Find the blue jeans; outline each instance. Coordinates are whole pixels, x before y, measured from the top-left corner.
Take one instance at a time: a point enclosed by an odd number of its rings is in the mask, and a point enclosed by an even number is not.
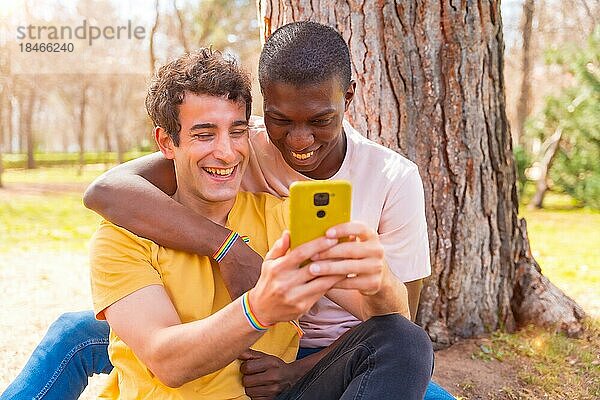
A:
[[[36,400],[40,399],[49,400],[56,400],[77,399],[88,384],[88,377],[96,373],[109,373],[113,367],[108,358],[107,348],[109,339],[109,327],[105,321],[97,321],[92,311],[65,313],[53,323],[21,372],[1,396],[0,400]]]
[[[50,327],[47,333],[35,350],[22,371],[0,397],[0,400],[29,400],[34,399],[55,400],[66,400],[77,399],[87,385],[89,376],[101,373],[108,373],[112,370],[107,351],[109,329],[106,321],[96,321],[92,311],[84,311],[63,314]],[[450,400],[455,399],[450,394],[434,383],[430,382],[425,396],[425,400]],[[300,349],[299,358],[320,350],[321,349]]]

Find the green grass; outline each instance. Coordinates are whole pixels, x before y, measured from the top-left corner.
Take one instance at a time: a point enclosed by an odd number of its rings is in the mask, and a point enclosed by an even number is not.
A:
[[[480,350],[472,356],[487,361],[494,359],[502,362],[507,361],[519,366],[517,375],[522,387],[513,387],[505,391],[506,398],[514,399],[529,399],[550,398],[590,400],[600,398],[600,361],[598,353],[600,346],[600,320],[587,319],[586,324],[586,330],[583,338],[575,339],[569,338],[561,334],[553,334],[533,327],[529,327],[514,334],[510,334],[499,332],[493,333],[489,344],[480,346]]]
[[[74,194],[64,195],[46,195],[41,202],[39,196],[25,195],[17,195],[8,200],[0,197],[0,237],[9,239],[0,241],[0,254],[17,249],[23,252],[46,250],[61,251],[85,251],[86,245],[101,219],[84,207],[81,200],[81,195]]]
[[[78,168],[55,167],[39,168],[30,170],[24,169],[10,169],[5,171],[2,175],[2,179],[5,184],[39,183],[44,184],[58,184],[89,183],[99,175],[106,170],[106,166],[101,165],[88,165],[79,173]]]
[[[0,190],[0,238],[0,254],[16,250],[24,252],[35,251],[85,251],[87,243],[100,221],[100,217],[85,208],[82,203],[82,193],[78,192],[36,193],[13,191],[13,188],[22,187],[34,183],[42,183],[46,185],[81,183],[81,189],[103,171],[99,169],[85,169],[82,175],[78,177],[76,168],[42,168],[33,170],[8,170],[3,175],[3,180],[10,194],[4,196]]]
[[[75,166],[79,164],[79,153],[74,153],[53,152],[49,153],[34,153],[34,159],[37,167],[65,166]],[[118,154],[115,152],[84,152],[84,164],[113,163],[117,163]],[[23,153],[10,153],[2,155],[2,161],[5,169],[20,168],[25,168],[27,164],[27,154]],[[152,151],[130,151],[124,153],[124,160],[127,161],[145,154],[149,154]]]

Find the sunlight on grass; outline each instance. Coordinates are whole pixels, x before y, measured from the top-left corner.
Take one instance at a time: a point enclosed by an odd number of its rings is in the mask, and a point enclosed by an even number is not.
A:
[[[51,168],[40,168],[31,170],[21,169],[10,169],[5,171],[2,176],[3,182],[8,185],[12,183],[36,183],[51,184],[74,183],[89,183],[107,169],[102,163],[97,165],[88,165],[83,168],[82,174],[78,174],[78,168],[72,168],[57,167]]]
[[[0,241],[0,253],[16,249],[23,252],[36,251],[85,251],[86,245],[101,219],[98,216],[84,207],[81,201],[81,195],[75,194],[60,194],[56,195],[45,195],[42,202],[39,196],[25,195],[13,195],[10,200],[0,197],[0,237],[9,239]]]
[[[0,241],[0,254],[10,251],[30,252],[41,251],[86,251],[86,245],[101,219],[82,205],[82,193],[76,192],[38,193],[22,193],[13,189],[31,184],[55,185],[78,183],[89,183],[104,170],[102,169],[86,168],[81,176],[77,176],[77,168],[42,168],[33,170],[8,170],[3,176],[7,189],[0,192],[0,237],[7,239]],[[6,191],[8,195],[1,195]]]
[[[534,327],[529,327],[514,334],[510,334],[499,332],[493,333],[487,345],[481,345],[481,350],[472,356],[487,361],[494,359],[501,361],[523,358],[530,362],[519,362],[520,368],[518,376],[524,387],[511,389],[514,398],[523,399],[555,398],[576,399],[597,399],[600,395],[600,356],[598,352],[600,345],[600,320],[587,320],[584,337],[577,339],[568,338],[561,334],[552,334]]]
[[[574,207],[573,201],[569,196],[555,193],[549,193],[544,203],[546,208],[539,210],[531,210],[521,207],[521,216],[526,218],[532,252],[542,271],[550,280],[583,305],[586,311],[600,317],[600,297],[597,292],[600,285],[600,212],[592,210]]]

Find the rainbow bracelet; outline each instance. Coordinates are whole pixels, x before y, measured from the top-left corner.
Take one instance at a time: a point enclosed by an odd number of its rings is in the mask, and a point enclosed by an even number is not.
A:
[[[233,245],[236,240],[241,237],[244,242],[247,243],[249,242],[249,237],[244,235],[240,235],[236,232],[232,231],[226,238],[222,244],[212,256],[215,261],[220,262],[226,255]]]
[[[268,326],[261,323],[251,309],[249,301],[248,292],[247,292],[242,295],[242,306],[243,312],[249,323],[256,331],[263,332],[268,330]]]
[[[258,319],[251,309],[249,301],[248,292],[247,292],[242,295],[242,308],[245,315],[250,325],[256,330],[260,332],[263,332],[267,330],[269,326],[262,324]],[[304,335],[304,332],[297,321],[293,320],[288,322],[294,327],[300,338]]]

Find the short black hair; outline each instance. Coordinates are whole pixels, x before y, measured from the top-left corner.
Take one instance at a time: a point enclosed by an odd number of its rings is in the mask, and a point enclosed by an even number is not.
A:
[[[218,97],[223,97],[236,102],[245,102],[246,110],[246,119],[250,118],[252,101],[251,90],[251,82],[249,74],[241,68],[233,58],[225,58],[221,52],[208,48],[201,48],[195,51],[185,54],[161,67],[151,81],[145,102],[147,111],[155,126],[164,128],[176,146],[179,146],[179,134],[181,127],[179,120],[179,106],[183,103],[186,91],[198,95],[203,94]]]
[[[261,88],[269,83],[280,82],[296,85],[309,85],[323,82],[333,77],[338,79],[344,91],[351,82],[351,64],[348,46],[338,31],[331,27],[319,23],[308,21],[301,21],[284,25],[278,29],[266,40],[260,56],[258,69]]]

